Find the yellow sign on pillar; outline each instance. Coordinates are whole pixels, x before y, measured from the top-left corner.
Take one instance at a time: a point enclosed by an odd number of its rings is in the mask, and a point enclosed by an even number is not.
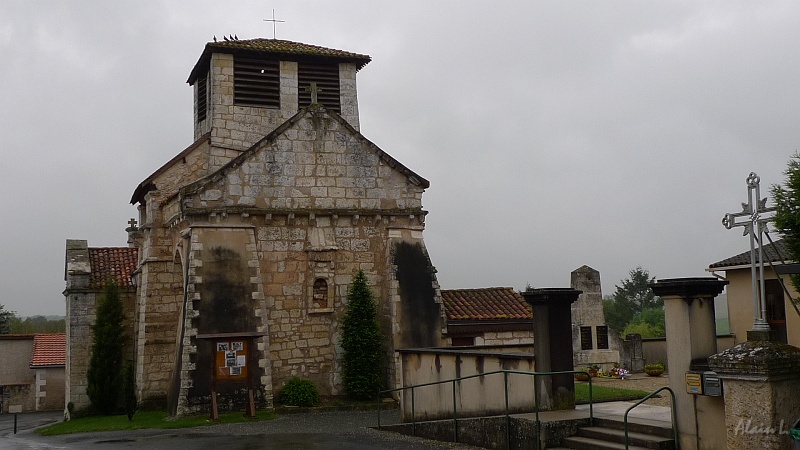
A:
[[[685,377],[686,387],[686,391],[688,394],[703,395],[702,377],[701,373],[697,372],[686,372]]]

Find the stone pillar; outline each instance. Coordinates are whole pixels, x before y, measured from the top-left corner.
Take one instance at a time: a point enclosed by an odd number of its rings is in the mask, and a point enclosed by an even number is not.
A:
[[[724,408],[721,398],[687,394],[685,383],[685,375],[687,371],[707,368],[707,358],[717,352],[715,323],[714,300],[728,282],[709,277],[705,278],[684,278],[660,280],[650,286],[655,294],[663,299],[664,303],[667,341],[667,352],[670,388],[675,392],[676,397],[677,417],[681,446],[684,450],[724,448],[724,442],[720,437],[722,433],[721,425],[724,421]]]
[[[570,371],[574,370],[572,350],[571,306],[582,292],[571,288],[547,288],[522,291],[522,296],[532,307],[534,323],[534,351],[536,372]],[[569,374],[539,377],[539,407],[543,410],[574,409],[574,376]]]
[[[723,382],[725,414],[726,444],[727,449],[783,449],[794,448],[793,440],[787,433],[800,416],[800,349],[779,342],[750,340],[709,358],[710,368],[718,373]]]

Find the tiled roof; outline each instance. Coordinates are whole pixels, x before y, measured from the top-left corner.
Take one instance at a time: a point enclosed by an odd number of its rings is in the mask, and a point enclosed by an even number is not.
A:
[[[356,64],[358,71],[371,61],[371,56],[297,42],[274,39],[257,38],[246,40],[233,40],[227,41],[220,39],[216,42],[207,43],[201,56],[192,71],[187,82],[191,85],[199,74],[199,69],[205,66],[212,53],[229,53],[244,52],[252,54],[271,55],[290,57],[304,57],[309,56],[334,60],[342,62],[351,62]]]
[[[137,269],[138,261],[137,248],[119,247],[101,247],[99,248],[89,248],[89,257],[91,269],[90,283],[90,287],[95,288],[100,288],[104,286],[107,279],[111,278],[115,280],[120,287],[133,286],[131,275]]]
[[[783,239],[781,239],[774,242],[774,244],[768,244],[764,246],[763,251],[765,258],[765,262],[771,262],[780,264],[782,260],[788,262],[790,259],[787,248]],[[708,265],[710,269],[720,269],[739,266],[748,266],[751,264],[750,255],[750,250]],[[756,249],[756,261],[758,261],[758,252]]]
[[[512,288],[508,287],[495,287],[491,288],[443,290],[441,292],[448,320],[485,320],[508,319],[532,319],[531,307],[525,301],[521,295]]]
[[[65,365],[66,346],[66,334],[38,334],[34,336],[34,342],[30,366],[30,368],[52,366],[61,366]]]

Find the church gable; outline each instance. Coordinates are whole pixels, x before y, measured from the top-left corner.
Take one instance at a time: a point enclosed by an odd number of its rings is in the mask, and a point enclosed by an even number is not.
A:
[[[315,105],[300,112],[282,126],[213,174],[183,189],[182,205],[186,213],[196,210],[238,209],[328,211],[358,212],[379,210],[396,214],[421,212],[421,196],[428,182],[392,158],[364,137],[337,114],[329,112],[319,105]]]
[[[148,191],[157,190],[168,196],[173,194],[190,181],[195,181],[207,173],[209,153],[209,134],[206,134],[178,154],[158,169],[138,185],[133,194],[131,200],[132,204],[143,201]]]

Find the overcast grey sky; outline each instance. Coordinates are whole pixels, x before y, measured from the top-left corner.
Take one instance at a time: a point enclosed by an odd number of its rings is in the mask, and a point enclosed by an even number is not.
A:
[[[239,38],[272,37],[272,26],[264,21],[276,9],[278,38],[369,54],[374,60],[357,75],[362,134],[432,183],[422,200],[428,215],[425,239],[443,288],[506,286],[565,287],[572,271],[585,263],[600,271],[605,295],[638,264],[659,278],[704,275],[709,264],[747,249],[750,241],[720,224],[724,212],[735,212],[746,198],[745,177],[753,170],[761,176],[765,193],[769,184],[782,181],[787,160],[800,146],[800,2],[605,2],[503,2],[141,1],[133,2],[4,0],[0,5],[0,129],[3,173],[0,179],[0,303],[22,315],[64,314],[63,289],[65,238],[88,239],[90,246],[126,246],[125,223],[137,213],[128,200],[139,182],[192,142],[192,90],[184,81],[212,35],[237,34]]]

